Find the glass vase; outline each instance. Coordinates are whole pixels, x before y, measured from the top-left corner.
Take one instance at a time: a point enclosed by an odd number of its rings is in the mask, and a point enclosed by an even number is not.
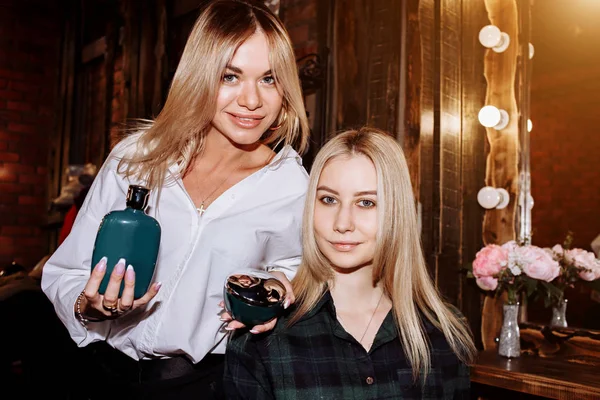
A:
[[[568,327],[567,321],[566,319],[567,299],[564,299],[552,307],[552,317],[550,325],[552,327]]]
[[[520,356],[520,332],[518,324],[519,303],[514,304],[503,304],[503,322],[500,334],[498,350],[499,355],[509,358],[515,358]]]

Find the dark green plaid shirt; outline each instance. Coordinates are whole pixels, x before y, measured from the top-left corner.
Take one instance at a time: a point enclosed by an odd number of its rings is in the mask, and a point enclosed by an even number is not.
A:
[[[425,384],[413,384],[411,368],[406,359],[397,332],[392,312],[388,314],[377,333],[371,349],[368,353],[338,322],[332,298],[328,291],[315,308],[290,328],[285,327],[286,318],[281,318],[273,332],[261,335],[237,334],[230,339],[226,353],[225,388],[228,399],[248,399],[252,400],[271,399],[295,400],[404,399],[468,399],[470,386],[469,369],[454,355],[443,334],[427,321],[423,322],[431,344],[432,358],[432,368]]]

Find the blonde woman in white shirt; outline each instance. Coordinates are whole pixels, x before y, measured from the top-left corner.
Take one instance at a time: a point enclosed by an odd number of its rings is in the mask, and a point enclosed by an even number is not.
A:
[[[235,320],[225,324],[220,319],[223,283],[229,273],[254,269],[270,272],[288,287],[287,306],[294,301],[289,282],[300,262],[301,250],[300,238],[302,211],[308,178],[299,156],[305,149],[309,131],[291,42],[281,22],[262,3],[237,0],[218,0],[210,3],[197,20],[186,45],[163,109],[156,119],[117,144],[102,167],[80,211],[70,234],[49,260],[43,270],[42,287],[75,342],[81,347],[104,342],[94,352],[103,384],[92,388],[90,396],[161,398],[220,398],[226,331],[244,326]],[[124,208],[127,189],[130,184],[139,184],[151,188],[149,214],[159,221],[162,231],[159,255],[153,283],[143,297],[134,301],[132,290],[126,290],[119,299],[118,289],[122,280],[131,285],[135,280],[135,265],[116,264],[106,293],[102,296],[97,291],[107,266],[101,261],[90,274],[94,240],[102,217],[110,211]],[[275,321],[251,328],[256,333],[272,329]]]

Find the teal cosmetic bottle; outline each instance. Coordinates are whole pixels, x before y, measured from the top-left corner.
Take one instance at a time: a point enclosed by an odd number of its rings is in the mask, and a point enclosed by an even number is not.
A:
[[[107,257],[107,265],[106,272],[99,289],[99,294],[104,294],[114,267],[121,258],[125,259],[126,265],[132,265],[135,272],[135,283],[134,298],[138,299],[146,293],[152,280],[157,260],[161,234],[161,228],[157,220],[145,213],[149,197],[149,190],[143,186],[129,185],[126,201],[126,209],[113,211],[105,215],[99,227],[95,241],[91,265],[92,270],[102,257]],[[124,286],[124,278],[118,295],[121,297]]]

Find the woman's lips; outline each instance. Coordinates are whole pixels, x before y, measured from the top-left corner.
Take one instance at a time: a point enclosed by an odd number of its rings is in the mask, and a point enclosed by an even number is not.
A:
[[[360,243],[358,242],[330,242],[333,247],[337,250],[343,252],[347,252],[352,250],[357,247]]]
[[[238,126],[245,129],[252,129],[257,127],[262,121],[264,117],[258,116],[246,116],[235,114],[228,113],[233,123]]]

